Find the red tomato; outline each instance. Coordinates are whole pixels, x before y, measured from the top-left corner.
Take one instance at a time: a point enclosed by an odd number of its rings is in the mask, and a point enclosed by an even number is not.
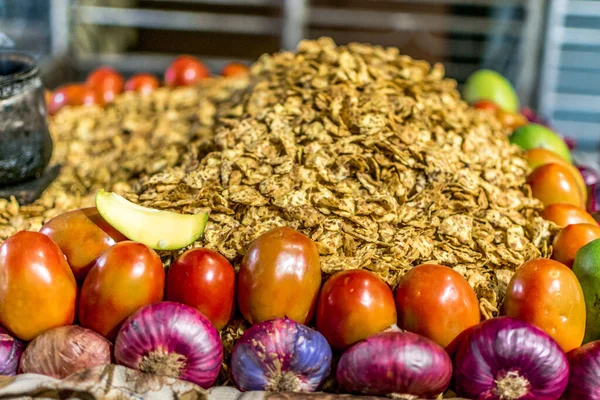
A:
[[[233,311],[235,288],[235,273],[232,266],[225,257],[214,251],[202,248],[195,248],[187,251],[175,260],[168,270],[166,288],[166,299],[188,305],[197,309],[210,319],[214,326],[219,330],[223,329],[229,321]]]
[[[87,86],[92,88],[98,93],[105,103],[110,103],[115,100],[116,95],[123,91],[124,83],[122,76],[110,67],[101,67],[92,72],[88,77],[86,83]]]
[[[367,337],[384,330],[396,323],[396,310],[393,293],[386,283],[373,273],[365,270],[347,270],[333,275],[325,283],[320,294],[317,309],[316,322],[317,330],[323,334],[333,348],[341,350]]]
[[[480,323],[479,301],[474,291],[464,277],[449,267],[430,264],[424,264],[411,269],[402,277],[396,290],[396,302],[398,314],[398,327],[422,335],[434,341],[443,347],[447,347],[456,337],[466,329]]]
[[[238,276],[238,302],[240,311],[247,321],[253,324],[275,318],[287,317],[303,324],[311,319],[321,283],[320,257],[315,243],[307,237],[291,228],[280,227],[265,233],[257,238],[250,246],[242,260]]]
[[[489,100],[481,99],[472,104],[472,107],[479,109],[483,109],[495,111],[500,109],[500,107],[495,103]]]
[[[77,281],[81,284],[97,257],[103,252],[117,242],[129,240],[106,222],[100,215],[95,207],[91,207],[72,211],[59,215],[49,221],[41,228],[40,232],[50,237],[60,248],[65,255]]]
[[[60,248],[47,236],[36,232],[21,231],[6,240],[0,247],[0,324],[20,339],[27,341],[31,340],[41,333],[51,328],[72,324],[74,320],[77,294],[77,287],[75,279]]]
[[[549,163],[538,167],[529,175],[527,182],[531,187],[532,195],[541,201],[546,206],[557,203],[572,204],[585,209],[585,201],[576,179],[569,169],[563,165],[558,163]]]
[[[541,215],[544,219],[551,221],[563,228],[570,224],[589,223],[587,224],[599,225],[591,215],[581,208],[571,204],[566,204],[554,203],[556,204],[551,204],[544,209]]]
[[[233,62],[226,65],[223,69],[221,73],[224,77],[241,76],[248,75],[249,73],[249,68],[245,64]]]
[[[553,253],[551,258],[560,262],[570,267],[572,267],[577,251],[583,246],[596,239],[600,238],[600,227],[597,223],[593,224],[583,223],[569,225],[562,229],[556,237],[553,244]]]
[[[114,339],[122,322],[133,313],[143,306],[163,300],[165,276],[163,264],[156,252],[143,244],[129,241],[125,241],[116,244],[104,252],[96,261],[94,265],[90,270],[82,286],[79,307],[79,317],[80,325],[93,330],[105,336],[110,340]]]
[[[574,273],[566,266],[556,261],[545,259],[535,259],[527,262],[517,269],[507,288],[504,306],[506,315],[514,317],[538,326],[555,339],[565,352],[580,346],[584,337],[586,321],[586,311],[583,292],[578,280]]]
[[[182,86],[191,86],[210,76],[210,73],[206,66],[200,61],[193,57],[184,55],[177,58],[168,68],[165,73],[165,81],[167,85],[171,87]]]
[[[149,94],[161,85],[158,80],[153,74],[137,74],[130,78],[125,84],[125,91],[135,91],[139,92],[143,94]]]
[[[103,100],[94,90],[81,84],[70,84],[57,88],[52,94],[51,102],[48,105],[48,112],[52,115],[56,114],[63,106],[69,106],[92,105],[92,104],[103,105]]]

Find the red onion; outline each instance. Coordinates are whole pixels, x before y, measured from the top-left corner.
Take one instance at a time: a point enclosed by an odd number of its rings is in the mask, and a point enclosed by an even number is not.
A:
[[[21,358],[20,365],[20,372],[41,374],[61,379],[79,371],[92,367],[111,363],[111,343],[102,336],[91,330],[75,325],[56,327],[46,331],[37,336],[26,348]]]
[[[309,392],[316,391],[331,371],[332,351],[325,337],[320,333],[306,326],[286,318],[270,320],[254,325],[246,331],[236,344],[233,351],[231,365],[233,377],[238,387],[243,391],[265,390],[271,392],[287,391],[296,392],[300,391]]]
[[[217,331],[208,318],[194,308],[173,302],[158,302],[141,308],[125,321],[116,337],[114,354],[117,363],[143,372],[173,377],[195,383],[204,388],[209,388],[217,378],[223,358],[223,348]]]
[[[566,391],[563,395],[562,399],[567,400],[600,400],[600,341],[594,341],[570,351],[567,355],[570,367],[569,380]]]
[[[460,342],[454,360],[454,383],[456,392],[462,396],[475,399],[498,400],[539,400],[558,399],[567,385],[569,370],[567,359],[560,347],[550,336],[540,329],[528,323],[509,317],[501,317],[487,320],[474,327]]]
[[[600,212],[600,184],[593,184],[588,187],[588,192],[587,211],[593,215]]]
[[[576,165],[583,178],[586,185],[589,186],[598,183],[600,180],[600,176],[596,170],[587,166],[581,165]]]
[[[410,332],[398,332],[390,331],[373,335],[349,348],[342,356],[337,367],[337,379],[341,386],[349,392],[371,395],[378,395],[413,396],[427,398],[432,398],[445,391],[449,385],[452,374],[452,364],[450,358],[444,349],[431,340]]]
[[[24,346],[22,342],[9,334],[4,328],[0,327],[0,375],[10,375],[8,376],[16,375],[18,369],[19,361],[23,351]]]

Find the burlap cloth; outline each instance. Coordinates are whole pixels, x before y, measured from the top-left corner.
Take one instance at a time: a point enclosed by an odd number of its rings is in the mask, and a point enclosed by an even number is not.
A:
[[[105,365],[82,371],[60,380],[38,374],[24,374],[10,377],[6,376],[0,376],[0,399],[75,399],[88,400],[103,399],[114,400],[163,399],[194,400],[326,400],[340,399],[349,400],[355,399],[368,400],[375,400],[375,397],[362,397],[347,395],[337,395],[325,393],[306,394],[294,393],[241,392],[231,387],[216,387],[207,391],[192,383],[171,378],[146,374],[117,365]]]

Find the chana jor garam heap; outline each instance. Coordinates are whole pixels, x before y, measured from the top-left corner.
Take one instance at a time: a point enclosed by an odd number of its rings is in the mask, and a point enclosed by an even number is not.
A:
[[[317,242],[324,274],[361,267],[373,271],[393,287],[406,270],[423,262],[449,265],[466,277],[478,295],[483,316],[487,318],[497,315],[505,287],[515,268],[531,258],[549,256],[556,227],[539,216],[543,204],[533,198],[525,180],[530,169],[518,148],[507,141],[508,131],[492,115],[469,107],[460,97],[454,80],[444,78],[444,67],[400,55],[398,49],[358,44],[337,47],[330,38],[300,42],[297,51],[262,56],[252,67],[249,79],[213,79],[195,88],[161,89],[149,96],[126,92],[104,110],[93,107],[66,108],[50,121],[55,143],[54,162],[65,164],[60,177],[36,203],[21,207],[15,202],[0,200],[0,240],[20,229],[37,229],[48,219],[68,209],[92,205],[96,189],[113,190],[142,205],[186,213],[210,211],[210,219],[203,238],[194,244],[217,250],[236,264],[253,239],[275,226],[286,225],[302,232]],[[166,263],[182,251],[161,253]]]

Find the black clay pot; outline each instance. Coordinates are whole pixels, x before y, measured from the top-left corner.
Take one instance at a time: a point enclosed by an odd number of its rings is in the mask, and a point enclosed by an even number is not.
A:
[[[0,188],[38,179],[42,175],[50,160],[52,152],[52,140],[47,127],[45,98],[43,85],[35,61],[30,57],[19,54],[0,53]]]

